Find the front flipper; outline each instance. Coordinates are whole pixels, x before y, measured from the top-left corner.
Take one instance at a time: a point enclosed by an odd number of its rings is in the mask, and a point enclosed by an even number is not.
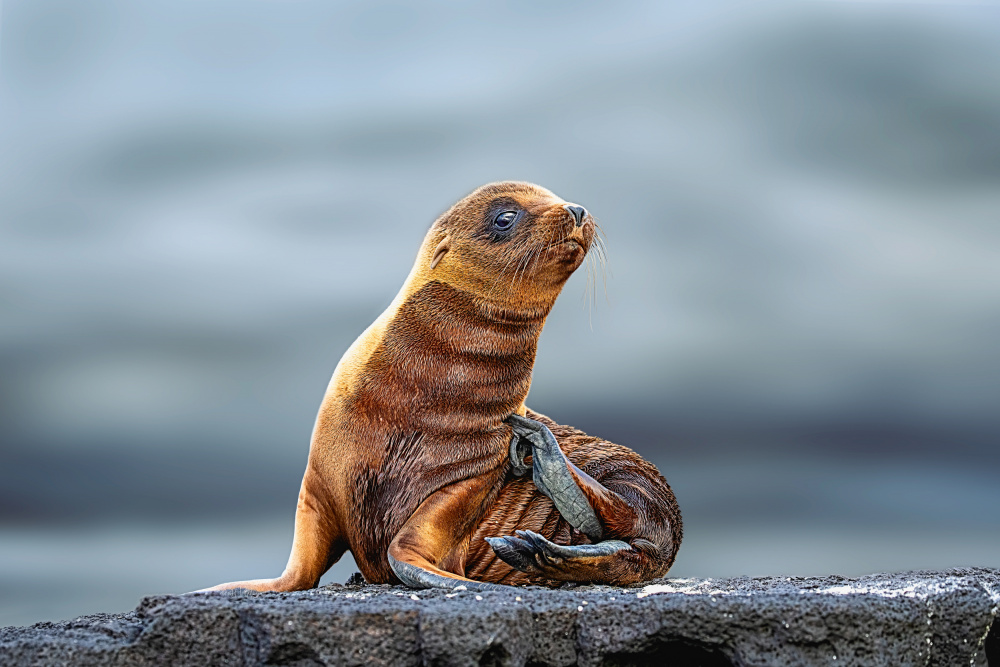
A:
[[[597,543],[571,546],[557,545],[536,532],[518,530],[515,536],[486,538],[498,557],[519,571],[559,581],[602,581],[607,579],[609,574],[620,566],[622,560],[639,553],[630,544],[619,540],[609,540]]]
[[[490,487],[485,476],[457,482],[435,492],[422,503],[393,539],[387,552],[388,562],[393,572],[402,583],[413,588],[440,588],[453,589],[462,585],[469,590],[502,590],[508,587],[468,579],[455,572],[464,572],[465,550],[459,547],[469,536],[476,514],[469,509],[481,506]]]
[[[321,577],[347,550],[347,543],[341,532],[326,494],[325,488],[314,468],[308,465],[300,489],[295,518],[293,543],[290,555],[283,574],[276,578],[234,582],[222,584],[196,592],[220,591],[238,589],[247,589],[264,592],[272,591],[279,592],[304,590],[316,587]]]
[[[417,589],[434,588],[453,589],[464,586],[467,590],[502,590],[509,588],[505,586],[455,577],[449,574],[439,574],[434,567],[427,567],[427,564],[420,565],[397,560],[390,551],[388,558],[391,569],[404,585]]]
[[[533,464],[533,481],[540,491],[553,501],[556,508],[569,524],[584,534],[593,541],[600,541],[604,532],[593,506],[581,486],[582,481],[585,485],[588,481],[599,487],[589,476],[583,479],[584,473],[566,459],[553,433],[544,424],[512,413],[505,421],[513,427],[514,437],[511,447],[511,457],[515,470],[524,467],[522,450],[518,446],[518,440],[522,438],[531,443]]]

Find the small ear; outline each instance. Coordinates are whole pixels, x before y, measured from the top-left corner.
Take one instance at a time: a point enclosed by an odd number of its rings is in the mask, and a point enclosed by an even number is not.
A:
[[[446,236],[438,245],[435,250],[429,268],[434,269],[445,255],[450,249],[450,239]]]

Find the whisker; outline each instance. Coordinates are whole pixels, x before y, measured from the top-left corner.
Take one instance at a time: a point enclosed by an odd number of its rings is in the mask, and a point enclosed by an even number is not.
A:
[[[610,303],[607,291],[608,265],[608,260],[606,244],[606,236],[595,220],[595,229],[598,233],[594,235],[598,252],[598,258],[600,261],[602,272],[602,276],[606,300]]]
[[[557,230],[556,225],[550,225],[549,229],[549,233],[545,241],[538,244],[531,255],[529,255],[529,261],[526,263],[524,272],[522,275],[522,279],[525,277],[529,268],[534,268],[541,258],[543,253],[547,251]]]
[[[513,291],[515,283],[519,283],[523,281],[526,276],[533,257],[544,245],[537,244],[532,247],[529,247],[527,251],[519,262],[512,278],[511,285]]]
[[[603,230],[595,219],[594,224],[595,232],[592,238],[591,245],[586,257],[587,267],[587,280],[583,297],[587,304],[589,324],[593,330],[593,312],[596,307],[597,297],[597,264],[600,264],[602,282],[606,301],[610,304],[607,288],[608,268],[606,237]]]
[[[512,293],[517,282],[519,282],[519,275],[534,249],[534,243],[520,243],[509,250],[511,256],[504,268],[504,274],[513,262],[515,269],[511,275],[511,279],[508,288]],[[521,250],[525,250],[522,255]]]
[[[593,329],[593,318],[594,300],[590,298],[593,287],[596,283],[596,277],[593,270],[593,258],[589,252],[586,258],[587,278],[586,289],[584,296],[587,303],[588,315],[588,324],[592,332]]]

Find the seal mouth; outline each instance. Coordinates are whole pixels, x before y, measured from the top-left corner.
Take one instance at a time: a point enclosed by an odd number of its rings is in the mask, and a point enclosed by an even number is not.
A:
[[[572,237],[567,237],[552,244],[548,247],[553,248],[563,245],[573,244],[582,249],[583,245],[580,239]]]
[[[552,249],[558,248],[562,246],[566,246],[567,250],[574,251],[578,249],[586,252],[586,249],[580,239],[570,237],[554,243],[548,247]]]

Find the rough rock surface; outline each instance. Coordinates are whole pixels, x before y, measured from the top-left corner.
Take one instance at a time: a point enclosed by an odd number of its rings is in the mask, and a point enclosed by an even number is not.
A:
[[[644,664],[721,666],[743,665],[991,665],[1000,666],[1000,623],[994,623],[1000,603],[1000,570],[958,569],[862,577],[694,579],[664,579],[639,589],[585,586],[552,590],[529,588],[499,592],[423,591],[375,585],[337,586],[290,594],[224,593],[147,597],[134,612],[118,615],[92,615],[70,621],[0,629],[0,665],[283,665],[305,667],[324,665],[627,665]]]

